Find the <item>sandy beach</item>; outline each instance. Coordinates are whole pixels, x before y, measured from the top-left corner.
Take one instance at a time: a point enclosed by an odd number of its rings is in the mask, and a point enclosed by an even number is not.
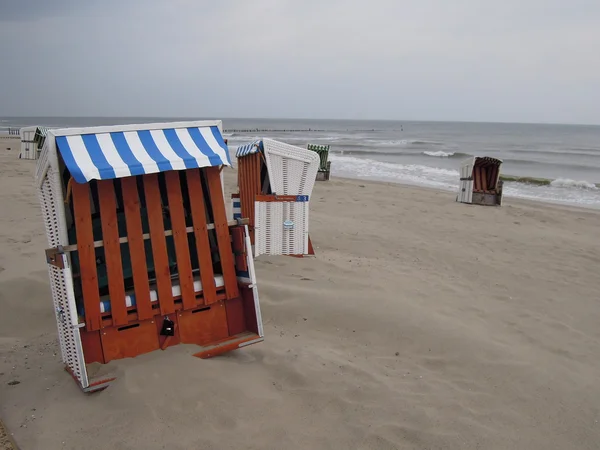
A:
[[[20,136],[13,136],[15,135],[10,136],[6,134],[4,135],[0,134],[0,152],[14,155],[18,158],[20,151],[20,147],[21,145],[20,140]]]
[[[110,364],[119,378],[105,391],[85,396],[62,367],[44,253],[47,243],[33,180],[35,161],[18,159],[17,140],[0,140],[0,318],[0,418],[22,450],[95,449],[515,449],[539,450],[598,449],[600,445],[600,238],[600,212],[505,199],[504,207],[496,208],[457,204],[453,193],[397,185],[336,178],[316,185],[311,201],[310,231],[317,258],[259,257],[256,263],[266,342],[205,361],[192,357],[195,347],[183,345]],[[228,193],[235,188],[235,170],[225,170]]]

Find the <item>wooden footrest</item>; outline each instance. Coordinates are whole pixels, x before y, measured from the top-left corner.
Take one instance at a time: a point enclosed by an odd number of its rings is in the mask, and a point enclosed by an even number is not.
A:
[[[210,358],[230,351],[263,341],[264,339],[255,333],[249,332],[246,332],[230,337],[212,345],[204,346],[200,352],[194,354],[194,356],[204,359]]]

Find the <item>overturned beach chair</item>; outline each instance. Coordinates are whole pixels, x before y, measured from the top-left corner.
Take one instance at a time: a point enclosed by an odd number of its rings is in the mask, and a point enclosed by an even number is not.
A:
[[[254,254],[303,256],[315,254],[308,233],[309,201],[314,185],[319,165],[319,156],[314,152],[270,139],[263,139],[237,148],[236,155],[238,162],[238,193],[232,195],[233,218],[248,218],[251,241],[254,245]]]
[[[37,168],[37,184],[49,245],[46,254],[62,355],[66,368],[86,392],[104,389],[113,378],[91,379],[87,365],[135,356],[181,343],[199,345],[197,356],[205,358],[262,341],[263,331],[248,226],[242,221],[227,221],[220,169],[231,164],[220,121],[190,122],[49,130]]]
[[[459,190],[456,201],[464,203],[497,206],[501,206],[502,202],[502,189],[503,183],[500,179],[500,171],[502,160],[490,157],[479,157],[475,156],[466,160],[461,164]]]
[[[317,181],[327,181],[330,179],[331,163],[328,158],[330,147],[329,145],[308,144],[307,149],[315,152],[319,155],[320,159],[319,167],[316,178]]]

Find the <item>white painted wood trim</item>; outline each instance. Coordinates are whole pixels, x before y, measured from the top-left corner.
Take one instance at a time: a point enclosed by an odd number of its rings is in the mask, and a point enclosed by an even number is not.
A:
[[[155,130],[174,128],[210,127],[215,126],[222,130],[222,120],[211,120],[209,121],[170,122],[156,123],[147,123],[124,125],[90,127],[74,128],[65,128],[48,130],[48,134],[52,134],[55,137],[88,134],[92,134],[116,132]]]

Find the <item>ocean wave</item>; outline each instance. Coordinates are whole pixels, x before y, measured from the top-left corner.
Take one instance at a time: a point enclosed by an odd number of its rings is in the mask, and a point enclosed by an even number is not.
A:
[[[507,149],[501,152],[514,155],[548,156],[570,157],[587,157],[600,158],[600,149],[586,148],[567,148],[558,150],[550,149],[537,150],[521,149]]]
[[[453,152],[446,152],[439,150],[441,151],[425,151],[421,153],[428,156],[437,157],[441,157],[446,158],[454,156],[456,154]]]
[[[600,189],[594,184],[584,180],[575,180],[564,178],[559,178],[550,182],[550,186],[564,188],[570,188],[583,189],[596,190]]]
[[[527,159],[523,159],[505,158],[500,157],[506,165],[525,167],[530,166],[537,168],[543,167],[554,168],[558,167],[562,169],[566,169],[579,170],[589,171],[593,166],[593,164],[588,164],[566,163],[546,161],[539,161]],[[597,169],[600,170],[600,167]]]
[[[359,149],[355,149],[351,147],[345,146],[347,148],[332,150],[331,153],[342,155],[367,155],[375,156],[379,155],[389,157],[396,157],[400,158],[409,156],[418,157],[423,155],[433,157],[464,159],[473,156],[472,154],[453,151],[445,151],[441,150],[435,151],[404,150],[400,152],[379,151],[371,149],[365,150]]]
[[[429,145],[430,146],[442,146],[446,145],[442,142],[430,140],[406,139],[390,139],[386,140],[378,139],[351,139],[357,142],[353,145],[359,146],[367,146],[382,147],[396,147],[419,146]],[[348,142],[347,145],[351,146],[353,142]]]
[[[405,139],[397,140],[392,140],[370,139],[366,139],[357,141],[356,145],[360,146],[364,146],[369,147],[367,146],[382,147],[404,147],[410,144],[411,142]]]
[[[451,191],[457,190],[459,183],[459,172],[455,170],[438,168],[415,164],[404,164],[384,162],[369,159],[335,154],[330,154],[334,175],[352,178],[363,178],[436,188]],[[600,209],[600,188],[586,181],[577,181],[559,178],[555,180],[523,177],[512,177],[505,174],[504,194],[509,197],[514,197],[538,201],[567,204],[573,204]],[[526,180],[537,180],[530,183]]]
[[[443,142],[426,140],[409,140],[408,143],[414,145],[432,145],[436,146],[445,145]]]
[[[452,189],[458,186],[458,180],[459,172],[455,170],[439,168],[415,164],[403,164],[384,162],[365,158],[361,158],[336,154],[330,154],[330,158],[333,162],[333,166],[336,172],[346,176],[388,181],[446,189]]]

